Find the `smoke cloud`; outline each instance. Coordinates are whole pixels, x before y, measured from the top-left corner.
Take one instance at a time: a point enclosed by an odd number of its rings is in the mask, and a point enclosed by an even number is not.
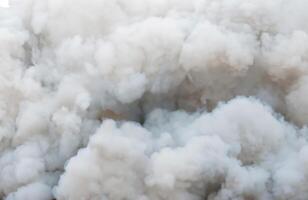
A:
[[[7,200],[228,200],[305,200],[308,196],[308,79],[308,2],[304,0],[130,0],[11,0],[9,8],[0,8],[0,199]]]

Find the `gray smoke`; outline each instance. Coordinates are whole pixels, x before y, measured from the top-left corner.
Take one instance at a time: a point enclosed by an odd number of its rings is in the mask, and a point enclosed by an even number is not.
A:
[[[308,0],[302,0],[91,0],[11,0],[9,8],[0,8],[0,199],[9,200],[201,200],[307,200],[308,194],[308,80]]]

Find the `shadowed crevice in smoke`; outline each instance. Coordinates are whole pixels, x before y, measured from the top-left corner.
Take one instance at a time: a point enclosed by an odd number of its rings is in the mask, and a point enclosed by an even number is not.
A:
[[[204,199],[215,200],[285,200],[289,199],[302,200],[308,196],[307,179],[308,148],[307,144],[308,102],[307,96],[308,84],[307,72],[308,60],[308,3],[304,0],[275,0],[269,1],[247,0],[129,0],[11,0],[9,7],[0,11],[0,199],[11,200],[97,200],[200,200]]]

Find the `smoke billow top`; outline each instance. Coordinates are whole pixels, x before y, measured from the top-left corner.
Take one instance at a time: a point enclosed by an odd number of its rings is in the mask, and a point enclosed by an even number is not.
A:
[[[241,200],[308,200],[308,84],[308,0],[43,0],[11,0],[9,8],[0,8],[0,199],[9,200]]]

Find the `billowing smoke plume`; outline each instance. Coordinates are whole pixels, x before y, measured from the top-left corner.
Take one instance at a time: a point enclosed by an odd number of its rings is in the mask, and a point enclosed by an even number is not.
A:
[[[9,8],[0,8],[0,199],[9,200],[231,200],[307,200],[308,194],[308,82],[308,0],[43,0],[11,0]]]

